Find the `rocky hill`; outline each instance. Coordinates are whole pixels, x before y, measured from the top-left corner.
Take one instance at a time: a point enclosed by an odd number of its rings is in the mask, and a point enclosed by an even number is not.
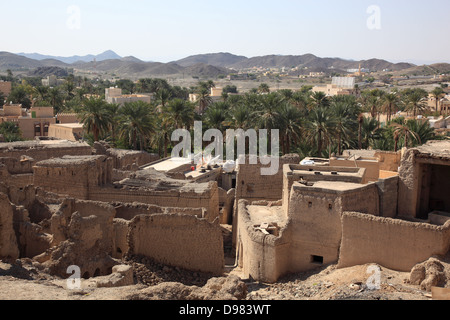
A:
[[[213,78],[222,75],[227,75],[243,69],[262,68],[285,68],[289,69],[296,68],[298,74],[321,71],[330,74],[334,72],[344,72],[349,69],[356,69],[360,66],[375,72],[381,72],[386,70],[390,72],[411,75],[415,74],[422,75],[438,74],[450,72],[450,64],[443,63],[426,66],[419,66],[409,63],[392,63],[388,61],[379,59],[373,59],[357,61],[338,58],[321,58],[312,54],[296,55],[268,55],[249,58],[228,53],[214,53],[194,55],[180,60],[167,63],[155,62],[145,62],[133,56],[123,57],[118,56],[112,51],[107,51],[101,55],[76,56],[70,57],[73,62],[69,63],[59,60],[62,57],[54,57],[35,54],[29,56],[39,57],[39,60],[7,52],[0,52],[0,72],[9,69],[16,71],[32,71],[37,68],[50,67],[71,68],[81,72],[114,74],[118,76],[131,78],[168,76],[173,77],[194,77]]]
[[[212,53],[208,54],[203,54],[190,56],[177,61],[175,63],[181,66],[186,67],[195,65],[200,64],[205,64],[214,66],[219,67],[228,67],[248,60],[248,58],[243,56],[239,56],[228,53]]]
[[[372,71],[381,71],[387,69],[395,71],[414,67],[414,65],[409,63],[392,63],[385,60],[374,59],[358,61],[346,60],[339,58],[324,58],[318,57],[312,54],[296,55],[268,55],[249,58],[246,57],[233,55],[229,53],[215,53],[209,54],[194,55],[175,62],[182,66],[189,66],[199,63],[239,70],[253,68],[295,68],[302,69],[306,68],[313,71],[318,70],[338,70],[357,69],[359,65]]]
[[[69,76],[67,70],[59,67],[53,66],[49,66],[51,67],[39,67],[29,72],[29,76],[35,77],[39,77],[44,78],[51,75],[54,75],[60,78]]]
[[[66,57],[46,55],[41,54],[37,53],[19,53],[17,54],[31,59],[38,60],[44,60],[48,59],[57,60],[69,64],[81,61],[84,62],[89,62],[94,60],[101,61],[111,59],[121,59],[121,57],[112,50],[109,50],[97,55],[88,54],[90,55],[80,56],[76,55],[74,56]]]

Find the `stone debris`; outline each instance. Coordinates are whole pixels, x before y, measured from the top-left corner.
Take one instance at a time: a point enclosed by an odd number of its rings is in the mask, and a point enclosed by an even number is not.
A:
[[[95,280],[98,287],[114,287],[127,286],[134,285],[133,270],[132,266],[126,265],[117,265],[112,268],[112,274],[108,275],[109,276],[97,277]]]
[[[430,258],[430,259],[413,267],[410,274],[410,283],[415,285],[419,285],[421,289],[431,293],[432,287],[446,287],[449,275],[446,274],[445,269],[441,262],[435,258]]]

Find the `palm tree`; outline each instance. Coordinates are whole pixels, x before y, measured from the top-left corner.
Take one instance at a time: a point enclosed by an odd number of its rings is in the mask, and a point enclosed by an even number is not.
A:
[[[335,120],[332,116],[330,112],[323,107],[314,108],[309,115],[308,121],[306,125],[307,136],[308,140],[312,143],[317,143],[317,151],[316,156],[321,157],[322,155],[323,148],[327,143],[330,144],[334,131],[336,124]]]
[[[199,86],[196,90],[196,94],[198,95],[199,111],[200,114],[203,114],[206,109],[208,106],[208,105],[212,103],[212,99],[210,96],[210,90],[207,88],[203,86]]]
[[[426,143],[428,141],[437,139],[437,137],[434,128],[430,127],[429,121],[412,120],[408,120],[406,124],[410,130],[410,132],[413,132],[417,135],[414,137],[415,144],[413,141],[412,147],[413,146]]]
[[[381,133],[379,123],[375,118],[364,118],[362,125],[362,130],[363,148],[368,148],[372,146],[375,140],[377,140],[381,138]]]
[[[208,128],[218,129],[219,131],[223,132],[225,128],[226,124],[227,117],[226,114],[227,112],[223,104],[217,103],[215,103],[208,108],[203,116],[203,118]]]
[[[282,150],[283,154],[289,154],[291,151],[291,147],[293,143],[301,139],[303,128],[303,124],[301,112],[298,108],[288,103],[284,103],[278,108],[279,118],[279,122],[280,134],[283,138],[282,143]]]
[[[171,99],[172,95],[172,94],[170,91],[170,90],[163,88],[164,89],[160,89],[156,92],[155,97],[156,101],[161,105],[162,109],[164,109],[167,102]]]
[[[302,110],[306,110],[308,105],[308,97],[309,95],[310,94],[299,91],[295,92],[294,92],[291,99],[291,103],[297,107],[297,108]]]
[[[90,98],[83,101],[81,108],[77,110],[79,117],[80,121],[83,125],[86,131],[93,134],[94,141],[98,141],[101,134],[107,131],[111,120],[109,114],[107,110],[107,105],[106,101],[100,98]]]
[[[64,84],[64,90],[66,94],[66,100],[70,100],[74,97],[74,93],[75,87],[74,82],[70,80],[67,80]]]
[[[393,111],[397,108],[398,100],[398,96],[394,93],[389,93],[384,96],[384,100],[385,104],[384,105],[384,109],[387,115],[387,122],[388,124],[391,120],[392,115]]]
[[[354,121],[354,110],[351,104],[346,103],[342,101],[333,102],[330,107],[333,115],[336,122],[336,135],[338,146],[338,154],[341,155],[342,153],[342,145],[343,141],[351,135],[353,127]]]
[[[373,89],[375,90],[370,90],[362,92],[360,100],[360,102],[363,106],[366,111],[370,112],[372,118],[376,118],[379,114],[381,105],[383,101],[383,98],[384,92],[378,89]]]
[[[48,95],[49,87],[43,86],[38,86],[35,88],[38,96],[38,101],[44,101],[48,99]]]
[[[362,113],[358,115],[358,120],[357,118],[358,124],[358,147],[361,151],[362,147],[362,129],[365,117]]]
[[[229,118],[228,122],[229,126],[235,129],[241,129],[246,130],[251,127],[252,120],[251,116],[251,112],[249,108],[246,104],[240,104],[232,108],[231,108],[228,114],[229,114]]]
[[[82,100],[84,99],[84,95],[88,92],[87,91],[84,87],[79,87],[81,88],[76,88],[75,91],[75,98],[76,98],[81,101]]]
[[[310,106],[312,109],[315,108],[327,107],[329,104],[328,98],[326,94],[325,93],[320,91],[315,91],[317,92],[313,92],[310,96]]]
[[[5,105],[6,96],[1,90],[0,93],[0,107],[3,107],[4,103]]]
[[[193,124],[194,120],[195,109],[193,105],[188,101],[176,98],[170,101],[169,102],[163,111],[171,118],[174,123],[174,128],[179,129],[185,127],[188,131]]]
[[[158,129],[152,136],[151,140],[152,144],[158,148],[160,157],[161,155],[166,159],[168,155],[168,148],[171,141],[171,134],[175,129],[173,120],[168,114],[164,113],[158,113],[156,119],[156,124]]]
[[[404,147],[408,148],[409,144],[408,143],[408,138],[411,137],[416,140],[420,142],[420,138],[417,133],[416,133],[408,126],[408,122],[405,120],[401,123],[392,123],[391,126],[393,126],[394,130],[394,139],[396,144],[395,149],[397,152],[399,137],[403,136],[404,138]]]
[[[117,130],[119,126],[120,122],[120,108],[121,108],[120,104],[108,103],[107,105],[106,103],[107,111],[108,115],[110,123],[109,122],[109,127],[111,135],[111,139],[114,146],[116,143],[116,138]]]
[[[139,79],[137,83],[137,92],[142,93],[146,93],[150,91],[150,89],[151,79],[145,78],[141,78],[143,79]]]
[[[119,136],[122,138],[127,138],[135,151],[137,147],[138,139],[140,142],[140,150],[143,150],[145,142],[155,130],[154,121],[154,111],[150,104],[140,101],[125,103],[120,110],[121,116]]]
[[[208,89],[215,88],[216,86],[214,82],[212,81],[214,80],[209,80],[206,82],[206,87],[207,85]]]
[[[55,114],[59,112],[62,108],[64,102],[64,98],[61,91],[58,87],[53,87],[55,88],[50,88],[48,92],[48,98],[51,105],[54,109]]]
[[[260,98],[259,103],[254,107],[257,107],[253,115],[256,117],[256,126],[260,129],[267,129],[270,133],[271,128],[276,130],[279,116],[278,108],[282,103],[281,97],[276,93],[270,93],[266,95],[261,97]]]
[[[3,138],[4,143],[5,142],[11,142],[18,141],[22,140],[22,134],[20,128],[18,127],[18,123],[11,122],[9,121],[5,121],[0,124],[0,134]]]
[[[285,102],[291,102],[293,98],[294,92],[290,89],[283,89],[276,91],[282,96],[282,100]]]
[[[400,130],[394,130],[394,152],[397,152],[398,151],[398,147],[400,135]]]
[[[426,104],[424,100],[428,95],[428,94],[425,90],[421,89],[414,89],[410,91],[407,91],[404,97],[404,101],[406,106],[406,109],[413,112],[413,116],[416,117],[417,114],[422,111],[426,109]]]
[[[438,111],[439,101],[443,96],[445,92],[444,91],[441,87],[436,87],[431,91],[431,95],[435,98],[435,109],[437,113],[439,111],[441,115],[442,113],[442,107],[440,111],[439,109]]]
[[[258,88],[258,92],[261,93],[270,93],[270,89],[269,85],[265,83],[261,83]]]

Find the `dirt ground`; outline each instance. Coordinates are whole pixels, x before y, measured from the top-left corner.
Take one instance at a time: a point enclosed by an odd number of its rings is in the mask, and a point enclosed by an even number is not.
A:
[[[160,265],[145,258],[136,258],[123,263],[133,266],[135,285],[122,287],[106,288],[97,288],[95,278],[81,280],[81,289],[71,290],[67,288],[67,280],[51,276],[42,272],[37,264],[28,259],[22,259],[12,263],[0,262],[0,300],[164,300],[197,300],[224,300],[237,298],[244,300],[431,300],[431,293],[421,290],[419,286],[409,283],[410,272],[398,272],[374,265],[362,265],[338,270],[334,264],[312,271],[289,275],[274,284],[259,283],[243,278],[239,268],[229,269],[222,278],[215,278],[211,281],[212,276]],[[379,270],[379,282],[374,281],[375,270]],[[225,291],[225,283],[234,278],[233,282]],[[236,278],[242,287],[237,288]],[[221,283],[217,290],[217,282]],[[445,264],[447,270],[450,264]]]

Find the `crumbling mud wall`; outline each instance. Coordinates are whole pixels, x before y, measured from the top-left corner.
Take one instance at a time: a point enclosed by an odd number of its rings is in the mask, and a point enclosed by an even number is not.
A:
[[[40,256],[35,258],[42,263],[49,273],[62,277],[68,277],[67,270],[69,266],[75,265],[80,268],[82,277],[86,279],[94,276],[107,275],[111,273],[112,267],[119,263],[111,257],[112,251],[106,251],[106,249],[112,241],[112,237],[105,241],[103,228],[105,227],[98,216],[93,216],[83,217],[77,212],[72,214],[70,222],[67,229],[67,240],[63,241],[57,246],[50,249]]]
[[[62,194],[84,200],[88,200],[91,190],[112,183],[112,160],[104,156],[65,156],[61,158],[47,160],[38,162],[34,167],[34,186],[43,188],[47,191]]]
[[[7,185],[0,181],[0,192],[1,192],[7,195],[12,203],[18,206],[23,206],[28,209],[34,203],[36,196],[36,188],[32,185],[28,185],[24,187],[20,187],[13,185]]]
[[[220,213],[220,223],[223,224],[230,224],[232,223],[232,219],[233,209],[235,198],[235,190],[234,188],[227,190],[229,191],[224,190],[226,189],[218,188],[219,194],[219,207],[221,208]]]
[[[278,170],[277,170],[276,174],[270,175],[261,175],[261,168],[269,168],[271,164],[267,165],[262,165],[258,157],[258,164],[250,164],[248,155],[245,162],[239,165],[236,181],[236,200],[245,199],[251,201],[265,200],[270,201],[276,201],[282,199],[283,181],[283,166],[286,164],[300,164],[300,159],[299,155],[294,154],[292,155],[286,155],[279,158]]]
[[[56,213],[52,215],[50,222],[45,231],[53,236],[52,247],[34,258],[42,263],[48,270],[52,274],[62,277],[67,277],[67,268],[73,264],[79,267],[84,278],[109,274],[111,269],[117,262],[112,259],[113,249],[115,242],[115,237],[113,221],[115,215],[115,211],[114,207],[106,203],[78,200],[69,198],[64,200],[59,209]]]
[[[122,259],[128,251],[129,247],[127,239],[127,236],[129,228],[130,220],[126,220],[121,218],[113,218],[113,230],[114,234],[113,245],[113,250],[112,257],[116,259]]]
[[[450,245],[450,221],[448,221],[442,226],[433,225],[426,223],[412,222],[396,219],[380,217],[354,212],[345,212],[342,216],[342,242],[340,248],[338,267],[343,268],[356,265],[362,265],[368,263],[376,263],[387,268],[395,270],[409,272],[414,265],[422,262],[434,255],[444,255],[449,251]]]
[[[237,216],[238,212],[238,204],[241,199],[250,201],[251,202],[264,200],[267,201],[280,201],[283,197],[283,188],[284,184],[283,173],[283,167],[287,164],[300,164],[300,156],[296,154],[291,154],[278,158],[278,169],[275,174],[269,175],[262,175],[262,168],[269,168],[271,164],[263,165],[258,157],[257,164],[250,164],[249,156],[246,157],[245,161],[240,163],[237,170],[236,181],[236,186],[234,207],[232,217],[232,224],[233,230],[239,229]],[[236,247],[236,233],[233,233],[233,246]]]
[[[128,240],[129,248],[128,255],[141,255],[149,257],[161,263],[186,269],[191,270],[211,273],[217,275],[222,275],[224,268],[224,257],[222,232],[219,225],[210,223],[206,220],[187,215],[177,214],[155,214],[135,216],[129,226]]]
[[[27,157],[21,157],[20,159],[14,158],[0,158],[0,167],[5,167],[9,173],[13,175],[18,174],[24,174],[31,173],[33,172],[33,168],[32,168],[35,161],[31,158]]]
[[[380,212],[380,216],[393,218],[397,216],[398,189],[399,181],[398,176],[392,176],[392,177],[381,179],[376,183],[379,191],[379,200],[380,204],[379,208]]]
[[[130,170],[134,171],[138,170],[140,166],[153,162],[159,159],[159,155],[155,154],[151,154],[144,151],[131,150],[112,148],[107,142],[102,141],[100,142],[95,142],[94,145],[95,154],[100,155],[105,155],[113,159],[113,165],[114,169],[125,170]]]
[[[68,155],[78,156],[85,155],[92,155],[92,148],[86,143],[59,142],[53,144],[49,143],[44,144],[35,140],[33,141],[27,141],[7,143],[3,143],[0,147],[0,157],[9,157],[17,159],[21,159],[22,156],[26,156],[35,160],[36,161],[40,161],[49,159],[62,157]]]
[[[405,153],[401,161],[401,166],[399,172],[398,214],[399,216],[408,217],[416,217],[417,211],[417,205],[418,201],[417,197],[418,193],[418,184],[419,176],[418,168],[416,168],[415,157],[420,152],[416,149],[408,149]]]
[[[373,215],[378,215],[378,191],[375,184],[364,185],[347,183],[319,181],[312,186],[308,186],[298,183],[294,183],[291,193],[289,209],[289,215],[292,230],[291,261],[291,270],[302,271],[314,268],[319,264],[327,264],[337,262],[342,234],[341,219],[341,214],[351,208]]]
[[[4,193],[0,193],[0,259],[17,259],[19,256],[19,251],[15,232],[13,226],[13,207],[8,198]]]
[[[399,171],[398,216],[427,220],[429,212],[437,211],[450,212],[450,199],[447,191],[450,187],[450,141],[431,141],[419,147],[406,150],[404,153]]]
[[[291,237],[288,227],[280,231],[279,235],[265,234],[255,229],[248,212],[247,207],[250,203],[246,200],[240,200],[238,203],[238,230],[236,230],[237,236],[237,251],[239,265],[242,269],[244,275],[257,281],[272,283],[276,282],[278,278],[288,272],[289,266],[291,243]]]
[[[11,158],[0,158],[0,181],[8,186],[14,186],[22,188],[33,183],[33,170],[32,168],[34,161],[33,159],[26,157],[22,157],[21,159]]]
[[[204,208],[189,208],[167,207],[161,207],[156,205],[140,203],[134,202],[136,203],[110,203],[115,207],[116,213],[115,217],[120,218],[126,220],[132,220],[135,216],[139,215],[148,214],[163,213],[167,214],[174,213],[180,213],[188,215],[192,215],[201,218],[205,217]]]
[[[257,229],[252,221],[249,211],[247,207],[250,202],[243,200],[239,201],[238,208],[236,249],[238,253],[239,263],[246,275],[260,281],[275,282],[283,274],[307,271],[325,265],[338,262],[342,233],[341,214],[349,208],[354,208],[372,215],[379,215],[379,198],[377,185],[373,183],[368,185],[340,182],[319,181],[307,186],[295,181],[290,195],[289,215],[276,233],[264,233]]]
[[[101,188],[97,188],[89,192],[89,199],[94,201],[113,202],[122,202],[126,203],[133,202],[137,202],[145,204],[150,204],[162,207],[189,208],[205,208],[204,217],[211,222],[215,221],[219,216],[219,198],[217,182],[209,182],[209,183],[185,185],[185,187],[170,189],[162,191],[142,188],[135,190],[124,188],[119,189],[110,187]]]
[[[366,169],[364,168],[336,167],[326,166],[291,164],[285,164],[283,167],[283,188],[282,192],[283,200],[283,208],[287,218],[288,217],[290,193],[294,182],[300,182],[309,183],[319,181],[324,181],[347,182],[362,184],[363,183]]]
[[[401,158],[401,151],[396,152],[388,151],[382,151],[378,150],[374,152],[374,157],[378,159],[379,164],[379,168],[380,170],[385,171],[398,172],[400,166]]]
[[[143,151],[125,150],[111,148],[107,150],[106,155],[107,155],[113,158],[113,162],[114,168],[118,169],[127,170],[133,170],[131,169],[137,170],[139,167],[157,160],[159,159],[159,156],[155,154],[151,154]]]

